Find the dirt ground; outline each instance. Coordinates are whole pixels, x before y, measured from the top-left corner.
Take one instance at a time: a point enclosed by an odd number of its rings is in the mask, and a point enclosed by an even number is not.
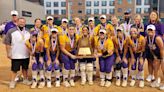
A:
[[[0,92],[55,92],[53,91],[58,92],[163,92],[161,91],[156,88],[152,88],[148,85],[150,85],[150,83],[146,82],[144,88],[139,88],[138,85],[134,87],[130,87],[128,84],[128,87],[124,88],[123,87],[119,87],[115,86],[115,81],[113,82],[111,87],[108,88],[102,87],[99,86],[99,78],[98,78],[94,81],[94,85],[92,86],[87,85],[83,86],[80,85],[80,80],[76,82],[76,86],[75,87],[67,88],[63,86],[63,85],[59,88],[52,87],[51,89],[46,88],[46,87],[42,89],[30,89],[30,87],[22,84],[20,83],[18,83],[15,89],[9,89],[8,87],[8,83],[10,79],[10,61],[6,56],[5,47],[2,43],[1,37],[0,39]],[[145,76],[147,76],[147,62],[145,62]],[[162,77],[162,73],[160,72],[161,77]]]

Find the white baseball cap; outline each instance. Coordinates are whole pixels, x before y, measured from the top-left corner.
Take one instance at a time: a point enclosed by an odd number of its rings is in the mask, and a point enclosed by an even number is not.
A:
[[[123,31],[123,28],[121,27],[116,27],[116,30],[120,30]]]
[[[68,19],[64,18],[63,17],[62,22],[67,22],[68,23],[69,22]]]
[[[94,21],[94,17],[90,17],[89,16],[88,21]]]
[[[52,27],[51,32],[58,32],[58,29],[57,28],[53,28]]]
[[[147,26],[147,30],[152,29],[152,30],[156,30],[156,27],[153,25],[151,24]]]
[[[47,20],[49,19],[53,19],[51,20],[55,19],[51,16],[49,16],[48,15]]]
[[[102,33],[106,34],[106,30],[105,29],[101,29],[100,28],[99,33],[103,32]]]
[[[102,15],[101,14],[100,19],[102,18],[106,19],[106,15]]]
[[[15,15],[18,16],[18,11],[14,10],[12,10],[11,13],[11,15]]]

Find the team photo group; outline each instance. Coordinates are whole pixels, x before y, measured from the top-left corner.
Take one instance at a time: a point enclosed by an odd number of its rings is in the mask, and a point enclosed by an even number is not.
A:
[[[80,80],[82,86],[89,85],[99,85],[103,87],[117,86],[124,87],[130,87],[136,86],[142,88],[145,86],[145,81],[148,81],[150,87],[153,87],[164,91],[164,85],[162,82],[162,78],[160,78],[160,72],[164,73],[164,25],[160,22],[158,14],[156,11],[152,11],[149,16],[149,20],[144,24],[141,15],[137,14],[132,16],[130,11],[125,11],[121,21],[117,16],[111,16],[111,22],[109,23],[106,15],[99,16],[100,23],[97,25],[95,25],[95,18],[90,16],[84,24],[81,19],[77,17],[73,18],[73,22],[71,22],[66,18],[62,18],[60,26],[55,25],[55,20],[53,16],[46,16],[46,24],[42,24],[42,20],[39,18],[34,19],[34,26],[30,30],[26,28],[26,22],[25,18],[19,16],[16,10],[11,11],[11,16],[12,20],[6,24],[5,28],[3,32],[3,42],[6,47],[7,56],[11,61],[11,80],[9,84],[9,88],[15,88],[17,83],[19,83],[19,78],[18,73],[21,69],[21,75],[23,76],[22,83],[30,86],[30,88],[40,88],[47,87],[47,88],[64,86],[65,87],[72,87],[76,86],[77,80]],[[144,76],[144,63],[147,62],[148,68],[148,76]],[[93,81],[95,81],[94,76],[98,75],[98,83]],[[32,75],[32,78],[28,77]]]

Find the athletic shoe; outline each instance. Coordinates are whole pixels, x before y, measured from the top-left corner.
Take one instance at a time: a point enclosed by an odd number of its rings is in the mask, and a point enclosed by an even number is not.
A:
[[[105,86],[106,87],[110,87],[111,85],[111,81],[106,81]]]
[[[140,81],[139,83],[139,87],[143,88],[144,86],[144,81]]]
[[[60,81],[56,81],[55,84],[56,82],[55,87],[60,87]]]
[[[164,85],[161,85],[159,89],[162,90],[164,90]]]
[[[70,84],[73,88],[75,85],[74,80],[72,78],[70,81]]]
[[[135,84],[135,80],[132,79],[130,85],[132,88]]]
[[[70,87],[70,85],[68,81],[64,81],[64,86],[66,87]]]
[[[38,88],[43,88],[45,86],[45,82],[43,81],[44,82],[40,82]]]
[[[24,79],[22,83],[26,85],[31,85],[33,83],[27,79]]]
[[[157,80],[155,81],[153,81],[150,86],[154,88],[157,87],[161,86],[160,85]]]
[[[100,86],[104,87],[102,86],[105,86],[105,80],[101,80],[100,85]]]
[[[32,89],[36,88],[37,84],[37,82],[33,82],[31,86]]]
[[[14,89],[16,85],[16,82],[15,81],[11,81],[9,84],[9,88],[12,89]]]

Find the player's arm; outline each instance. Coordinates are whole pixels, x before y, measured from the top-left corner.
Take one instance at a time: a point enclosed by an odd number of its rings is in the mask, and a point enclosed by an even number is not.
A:
[[[160,55],[162,60],[164,60],[164,47],[162,38],[158,36],[157,38],[156,36],[156,43],[160,50]]]

